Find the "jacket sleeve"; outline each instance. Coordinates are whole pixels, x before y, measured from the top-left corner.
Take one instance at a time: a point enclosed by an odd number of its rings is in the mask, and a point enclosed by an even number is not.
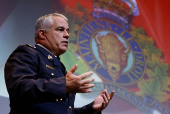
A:
[[[94,114],[94,111],[92,107],[93,106],[93,102],[90,103],[80,108],[74,108],[73,113],[74,114]],[[103,114],[100,112],[98,113],[96,114]]]
[[[29,103],[45,101],[55,101],[55,99],[61,99],[61,97],[64,101],[66,98],[66,80],[65,76],[57,78],[46,79],[44,78],[37,78],[38,73],[39,61],[38,55],[35,50],[30,47],[28,47],[26,45],[20,46],[10,55],[5,65],[5,78],[7,89],[9,94],[10,100],[11,105],[15,105],[13,103]]]

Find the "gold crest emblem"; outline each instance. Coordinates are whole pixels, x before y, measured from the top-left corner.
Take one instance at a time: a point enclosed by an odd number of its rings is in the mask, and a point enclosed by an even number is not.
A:
[[[51,55],[48,55],[48,59],[53,59]]]

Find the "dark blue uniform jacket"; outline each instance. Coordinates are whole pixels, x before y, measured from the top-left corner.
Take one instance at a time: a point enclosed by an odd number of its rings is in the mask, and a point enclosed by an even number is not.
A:
[[[66,91],[66,80],[65,76],[66,74],[66,70],[64,66],[60,61],[58,57],[56,57],[48,51],[40,46],[38,45],[32,47],[28,45],[20,45],[10,56],[7,61],[5,67],[5,78],[7,89],[9,94],[11,111],[10,110],[10,114],[35,114],[33,113],[40,114],[69,114],[67,113],[76,114],[90,114],[94,113],[92,108],[93,102],[81,108],[74,108],[74,106],[75,94],[67,94]]]

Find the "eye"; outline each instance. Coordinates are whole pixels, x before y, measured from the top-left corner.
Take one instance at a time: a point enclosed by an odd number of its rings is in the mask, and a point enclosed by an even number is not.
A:
[[[64,31],[64,29],[62,28],[57,28],[57,31]]]
[[[68,28],[67,30],[66,30],[68,34],[70,31]]]

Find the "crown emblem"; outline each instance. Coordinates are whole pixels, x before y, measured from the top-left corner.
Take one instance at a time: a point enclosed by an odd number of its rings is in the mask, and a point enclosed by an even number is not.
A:
[[[92,13],[94,18],[99,18],[97,19],[104,18],[115,21],[117,23],[126,29],[129,30],[129,25],[128,23],[130,14],[131,15],[139,15],[139,13],[136,2],[135,2],[131,0],[92,0],[93,4],[94,10]]]

